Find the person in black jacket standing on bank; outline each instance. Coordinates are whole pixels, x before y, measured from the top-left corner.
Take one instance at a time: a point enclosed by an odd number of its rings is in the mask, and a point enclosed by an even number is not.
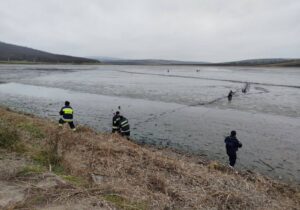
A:
[[[230,166],[233,167],[234,167],[237,157],[236,152],[239,150],[237,149],[242,147],[242,143],[236,138],[236,131],[231,131],[231,135],[225,138],[226,150],[227,154],[229,157]]]

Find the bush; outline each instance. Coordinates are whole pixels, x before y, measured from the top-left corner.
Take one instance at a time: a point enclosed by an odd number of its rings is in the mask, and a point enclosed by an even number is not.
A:
[[[3,121],[0,121],[0,147],[2,148],[9,149],[13,149],[17,142],[19,142],[20,138],[17,131],[14,127]]]

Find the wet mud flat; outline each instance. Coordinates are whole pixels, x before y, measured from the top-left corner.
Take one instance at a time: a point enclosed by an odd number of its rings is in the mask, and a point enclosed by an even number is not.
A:
[[[203,155],[227,163],[227,159],[223,139],[233,129],[237,130],[239,139],[243,142],[243,147],[238,153],[237,168],[254,170],[270,176],[294,182],[300,182],[299,146],[300,124],[298,119],[299,113],[297,99],[299,92],[296,88],[282,87],[267,87],[263,85],[251,85],[250,91],[246,94],[241,93],[240,90],[244,83],[233,83],[221,81],[206,81],[184,78],[161,78],[156,75],[142,75],[136,78],[133,73],[116,74],[117,67],[108,67],[112,69],[103,69],[62,73],[68,78],[65,84],[60,73],[20,79],[13,82],[0,85],[0,104],[47,118],[58,120],[58,111],[66,99],[70,100],[75,110],[76,123],[87,125],[99,131],[110,132],[112,115],[120,104],[121,112],[129,118],[132,130],[132,137],[135,141],[162,147],[170,147],[185,151]],[[238,90],[232,102],[228,103],[226,96],[228,89]],[[276,96],[285,97],[283,101]],[[177,73],[183,71],[179,69]]]

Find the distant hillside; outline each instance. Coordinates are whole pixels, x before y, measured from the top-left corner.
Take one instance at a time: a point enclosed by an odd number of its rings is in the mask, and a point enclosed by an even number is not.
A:
[[[216,63],[215,65],[230,66],[277,66],[296,67],[300,67],[300,59],[289,59],[277,58],[273,58],[271,59],[253,59],[237,61],[220,63]]]
[[[253,59],[237,61],[225,62],[213,63],[198,61],[184,61],[172,60],[150,59],[139,59],[141,60],[134,59],[132,60],[128,59],[124,59],[105,57],[101,57],[97,56],[99,57],[90,57],[100,60],[102,64],[121,65],[183,65],[206,66],[253,66],[253,67],[257,66],[276,67],[274,66],[283,67],[300,67],[300,59],[288,59],[278,58],[258,59]]]
[[[72,63],[76,64],[89,63],[100,63],[98,60],[78,57],[63,55],[54,54],[30,48],[9,44],[2,42],[0,42],[0,62],[12,63],[17,62],[23,62],[44,63]]]
[[[104,64],[124,65],[193,65],[210,64],[206,62],[201,62],[185,61],[169,60],[151,59],[132,60],[120,59],[100,59],[100,61]]]

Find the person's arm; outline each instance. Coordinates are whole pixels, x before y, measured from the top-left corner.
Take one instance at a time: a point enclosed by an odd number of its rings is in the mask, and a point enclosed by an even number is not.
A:
[[[61,115],[63,115],[63,109],[62,107],[59,113]]]
[[[225,143],[226,145],[228,141],[228,137],[225,137],[224,141]]]
[[[242,143],[237,139],[238,148],[241,148],[242,147]]]

